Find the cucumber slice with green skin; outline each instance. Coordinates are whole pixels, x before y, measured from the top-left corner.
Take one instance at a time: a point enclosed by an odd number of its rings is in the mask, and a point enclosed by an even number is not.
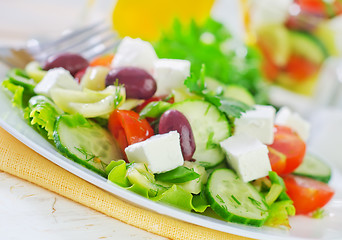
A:
[[[207,88],[218,93],[223,92],[223,96],[230,98],[240,101],[248,105],[255,105],[255,101],[252,94],[245,88],[241,86],[232,84],[230,85],[224,85],[226,84],[220,82],[215,79],[211,78],[206,78],[205,81]]]
[[[314,36],[306,32],[298,31],[289,31],[289,38],[291,45],[291,50],[294,54],[299,55],[305,57],[309,60],[314,63],[320,64],[321,63],[329,56],[328,52],[326,48],[320,40]]]
[[[78,118],[74,116],[81,116],[79,115],[62,115],[57,119],[53,136],[57,148],[60,152],[76,162],[98,173],[103,176],[106,176],[105,167],[113,160],[123,159],[122,158],[121,152],[112,136],[103,128],[96,124],[83,118]]]
[[[205,192],[208,201],[211,207],[216,213],[229,222],[233,222],[256,226],[262,226],[268,216],[268,206],[265,202],[264,198],[250,183],[246,183],[239,179],[237,175],[231,169],[217,169],[210,175]]]
[[[193,158],[202,166],[206,168],[212,168],[219,164],[225,159],[225,155],[221,149],[219,143],[230,136],[230,130],[229,123],[225,115],[218,110],[214,105],[202,100],[195,100],[191,99],[173,104],[170,109],[174,109],[183,113],[189,122],[193,132],[196,148]]]
[[[302,163],[293,173],[293,174],[307,177],[326,183],[328,183],[331,177],[331,168],[316,156],[315,156],[311,154],[306,154]]]

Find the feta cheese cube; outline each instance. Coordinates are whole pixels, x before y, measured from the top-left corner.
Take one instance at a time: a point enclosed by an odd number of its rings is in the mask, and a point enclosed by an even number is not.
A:
[[[241,117],[235,120],[235,134],[245,133],[255,137],[265,144],[272,144],[274,140],[274,125],[275,111],[274,107],[270,106],[259,105],[255,105],[255,110],[251,110],[243,113]]]
[[[81,90],[82,88],[74,79],[70,73],[70,72],[66,70],[63,68],[53,68],[55,69],[50,69],[43,78],[36,86],[34,89],[34,93],[44,95],[48,97],[52,97],[50,93],[52,89],[61,88],[66,89],[77,90]]]
[[[135,67],[143,69],[152,75],[154,61],[159,60],[152,45],[148,42],[142,40],[138,38],[134,39],[129,37],[125,37],[121,42],[118,48],[114,58],[111,64],[111,68],[128,67]]]
[[[270,161],[268,155],[268,150],[267,146],[263,144],[256,138],[252,136],[245,134],[240,134],[238,135],[234,135],[223,141],[220,144],[222,148],[227,154],[227,161],[230,165],[237,173],[240,178],[245,182],[247,182],[263,177],[267,176],[271,168]]]
[[[133,144],[125,148],[125,151],[129,162],[145,163],[150,170],[154,173],[160,173],[172,170],[173,169],[184,164],[184,160],[182,154],[180,144],[180,134],[176,131],[172,131],[165,134],[155,135],[144,141]]]
[[[183,86],[184,81],[190,74],[190,63],[188,60],[170,59],[160,59],[154,63],[154,71],[153,76],[157,83],[157,88],[156,95],[167,95],[171,93],[171,89],[179,88],[179,87]]]
[[[294,112],[293,112],[287,107],[282,107],[278,112],[276,115],[275,120],[275,124],[289,127],[298,134],[300,138],[302,138],[303,141],[307,141],[309,137],[310,129],[310,123],[302,118],[298,113]]]

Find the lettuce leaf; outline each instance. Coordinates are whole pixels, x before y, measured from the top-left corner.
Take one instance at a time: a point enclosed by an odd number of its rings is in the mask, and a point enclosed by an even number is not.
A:
[[[181,209],[188,211],[194,210],[196,212],[204,212],[209,205],[208,204],[200,195],[195,195],[195,198],[192,194],[185,190],[181,187],[175,184],[170,188],[158,196],[154,198],[151,198],[151,200],[165,203],[174,206],[176,206]]]
[[[52,101],[47,98],[43,96],[33,96],[29,101],[29,106],[25,110],[24,117],[29,120],[30,124],[37,129],[42,133],[47,136],[48,139],[53,140],[53,136],[54,128],[57,117],[61,115],[62,111],[58,109],[58,108]]]
[[[28,104],[29,99],[33,96],[35,95],[34,90],[34,88],[36,84],[33,80],[29,78],[24,70],[14,68],[10,70],[7,74],[7,79],[2,82],[2,86],[4,90],[8,93],[9,93],[11,100],[14,106],[20,109],[24,109]]]
[[[111,162],[107,167],[106,172],[109,172],[108,177],[108,181],[116,184],[124,188],[157,202],[165,203],[182,209],[188,211],[204,212],[209,205],[204,197],[200,195],[193,195],[178,185],[174,184],[169,187],[162,186],[156,183],[154,176],[147,168],[144,164],[138,164],[134,163],[127,166],[124,160]]]
[[[262,75],[260,70],[261,56],[258,50],[254,47],[250,46],[246,46],[241,42],[236,41],[231,35],[224,25],[210,18],[203,25],[199,25],[193,22],[188,26],[182,25],[179,20],[174,22],[172,30],[164,33],[160,39],[153,44],[159,58],[185,59],[191,61],[191,70],[195,78],[199,78],[202,64],[207,66],[206,76],[214,78],[225,84],[234,84],[242,86],[249,90],[255,96],[257,104],[268,103],[265,85],[262,80]]]
[[[280,201],[273,203],[270,207],[269,212],[269,216],[265,223],[265,226],[276,227],[283,227],[288,229],[292,228],[291,227],[289,223],[289,216],[294,216],[295,214],[295,207],[293,206],[293,202],[290,200],[282,200],[284,201]]]
[[[27,104],[24,98],[24,87],[16,85],[12,83],[11,83],[9,79],[2,81],[2,86],[7,92],[11,94],[11,99],[13,106],[17,107],[18,108],[23,109],[26,104],[27,106]]]
[[[182,183],[190,181],[196,179],[200,177],[200,175],[193,170],[183,166],[180,166],[176,168],[167,172],[156,174],[156,179],[159,181],[170,183]]]

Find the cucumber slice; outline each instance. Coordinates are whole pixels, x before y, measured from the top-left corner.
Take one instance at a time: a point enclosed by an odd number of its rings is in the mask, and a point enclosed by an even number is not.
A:
[[[264,198],[250,183],[246,183],[239,179],[237,175],[231,169],[217,169],[210,176],[205,191],[208,201],[215,212],[227,221],[256,226],[262,226],[268,216],[268,206],[265,202]]]
[[[328,56],[328,52],[326,48],[319,39],[312,35],[306,32],[298,31],[289,31],[289,37],[291,44],[291,51],[295,54],[305,57],[312,62],[315,63],[319,64],[323,62]]]
[[[326,183],[328,183],[331,177],[331,171],[330,167],[321,160],[318,157],[311,154],[307,153],[302,163],[293,173],[294,174],[311,178]]]
[[[276,24],[267,24],[257,29],[258,40],[268,51],[269,49],[269,54],[274,63],[279,66],[285,66],[291,53],[291,49],[288,31],[284,25],[275,23]]]
[[[122,155],[120,150],[115,141],[106,130],[93,122],[87,120],[80,115],[62,115],[57,119],[53,136],[57,149],[69,158],[98,173],[103,176],[106,176],[105,169],[108,164],[113,160],[122,159]]]
[[[145,164],[141,163],[132,163],[134,164],[130,165],[127,171],[126,175],[130,183],[136,185],[135,188],[144,189],[148,192],[148,196],[154,197],[158,195],[160,193],[166,190],[168,188],[161,186],[163,185],[156,184],[156,182],[153,173],[149,170]]]
[[[255,101],[252,94],[245,88],[241,86],[232,84],[231,85],[227,85],[216,80],[217,79],[210,78],[206,78],[205,81],[207,88],[218,93],[222,91],[223,92],[223,96],[237,100],[242,102],[248,105],[255,105]]]
[[[202,166],[206,168],[212,168],[219,164],[225,159],[225,155],[221,149],[219,143],[230,136],[230,130],[228,121],[225,115],[218,110],[214,105],[202,100],[187,100],[173,104],[171,108],[182,112],[188,120],[191,126],[194,136],[196,148],[193,158]]]

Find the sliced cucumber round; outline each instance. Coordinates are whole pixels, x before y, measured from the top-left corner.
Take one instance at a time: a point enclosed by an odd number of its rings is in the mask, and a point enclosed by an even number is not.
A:
[[[205,192],[212,209],[219,215],[226,220],[230,222],[234,222],[261,227],[268,217],[268,207],[263,196],[249,183],[246,183],[239,179],[237,175],[231,169],[217,169],[210,175]]]
[[[233,84],[227,85],[218,81],[218,80],[211,78],[207,77],[205,80],[206,85],[208,89],[214,91],[218,93],[223,92],[223,96],[237,100],[242,102],[248,105],[255,105],[255,101],[252,94],[245,88],[241,86]]]
[[[230,132],[229,123],[225,115],[218,110],[214,105],[202,100],[191,100],[187,100],[173,104],[171,108],[182,112],[188,120],[191,126],[194,136],[196,148],[193,158],[196,159],[199,164],[206,168],[212,168],[219,164],[225,159],[225,155],[221,149],[219,143],[230,136]]]
[[[331,177],[331,168],[325,163],[316,156],[311,154],[307,153],[302,163],[301,164],[293,173],[294,174],[311,178],[323,182],[328,183]]]
[[[306,32],[300,31],[289,31],[289,39],[291,43],[291,49],[293,53],[306,58],[312,62],[315,63],[319,64],[323,62],[328,56],[328,52],[326,48],[318,38],[313,35]]]
[[[87,120],[79,115],[62,115],[57,119],[53,136],[57,149],[76,162],[81,164],[90,169],[106,177],[105,168],[112,160],[122,159],[122,155],[120,150],[115,141],[106,130],[93,122]]]

